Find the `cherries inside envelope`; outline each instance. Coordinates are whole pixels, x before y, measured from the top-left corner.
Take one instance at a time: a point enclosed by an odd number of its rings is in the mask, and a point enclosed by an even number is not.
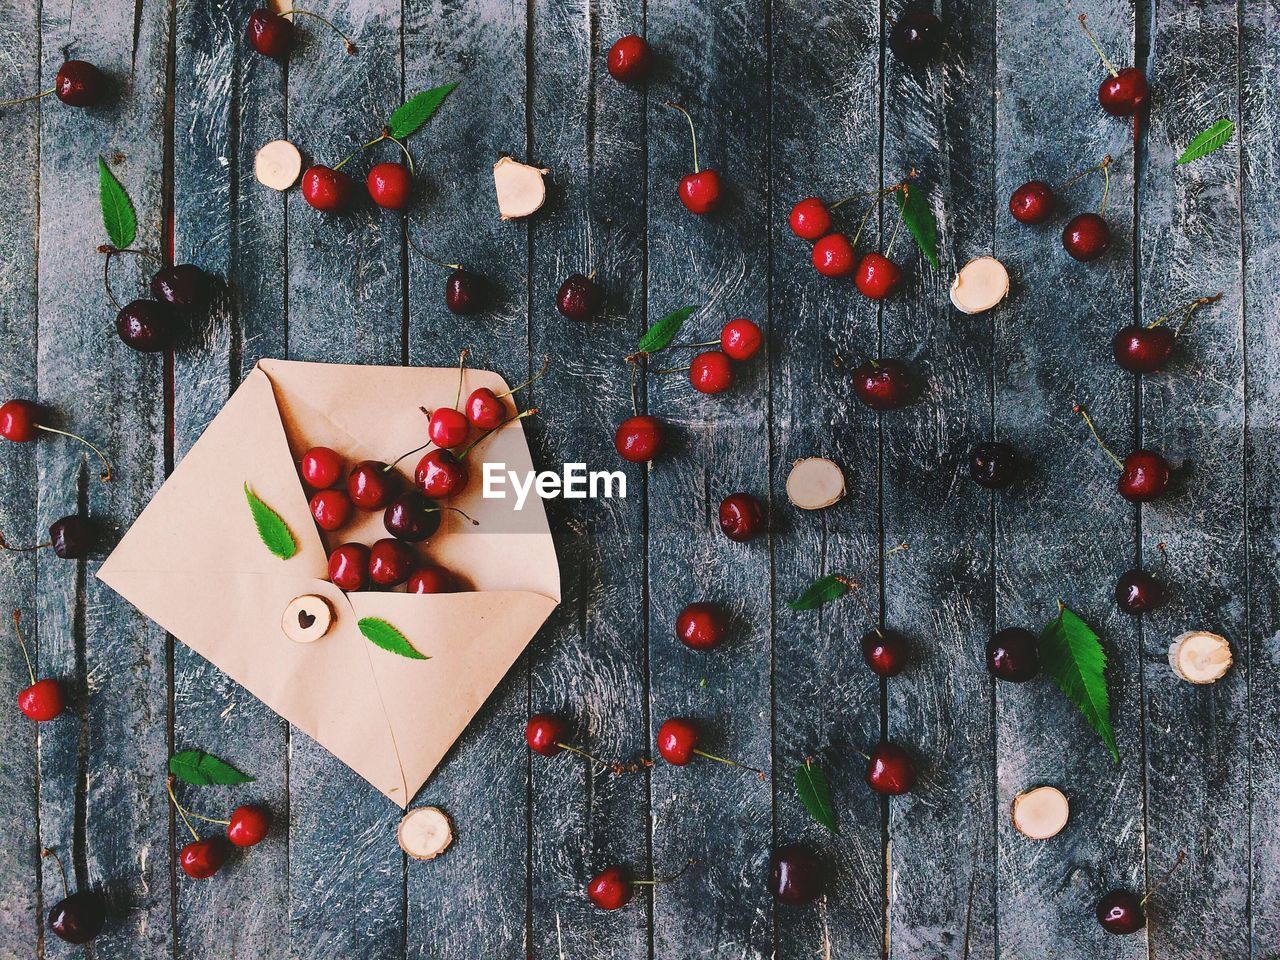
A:
[[[312,518],[297,466],[303,452],[316,444],[332,447],[353,463],[363,459],[389,461],[426,442],[426,409],[456,403],[457,369],[357,366],[262,360],[238,388],[99,569],[97,576],[148,616],[230,676],[402,807],[407,805],[561,599],[554,547],[541,501],[531,496],[517,512],[514,497],[482,498],[482,462],[502,463],[522,476],[533,468],[520,421],[509,424],[482,441],[466,459],[473,475],[465,491],[449,502],[477,519],[477,526],[446,510],[439,531],[419,549],[425,559],[461,576],[468,591],[424,596],[395,591],[343,593],[327,580],[328,550],[349,539],[369,544],[386,536],[380,511],[357,514],[350,526],[323,539]],[[312,643],[294,642],[282,629],[283,613],[292,600],[309,594],[324,597],[334,614],[330,630]],[[286,522],[299,547],[288,560],[273,555],[259,536],[244,492],[245,484]],[[371,643],[357,627],[363,618],[378,618],[394,626],[425,659],[408,658]],[[495,373],[467,370],[463,395],[482,385],[502,394],[507,385]],[[398,467],[408,484],[421,453],[406,458]]]

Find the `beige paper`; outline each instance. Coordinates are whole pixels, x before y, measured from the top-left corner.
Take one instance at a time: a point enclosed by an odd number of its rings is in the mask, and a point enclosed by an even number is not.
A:
[[[493,460],[521,473],[533,468],[521,425],[516,421],[484,441],[467,459],[472,465],[471,483],[453,502],[481,522],[475,528],[449,513],[422,554],[464,578],[473,592],[432,595],[380,592],[343,593],[327,581],[327,547],[312,519],[296,465],[303,451],[316,444],[331,446],[349,459],[391,460],[426,441],[426,418],[420,410],[455,403],[457,369],[350,366],[264,360],[246,378],[97,572],[100,579],[342,760],[401,807],[406,806],[560,600],[559,571],[541,500],[531,496],[517,515],[514,498],[481,499],[480,463]],[[331,632],[311,644],[294,643],[281,632],[281,615],[291,600],[306,593],[327,597],[336,614]],[[300,548],[288,561],[272,556],[257,535],[242,489],[245,483],[289,524]],[[366,640],[355,625],[362,617],[380,617],[395,625],[428,660],[412,660],[384,651]],[[378,512],[360,515],[327,543],[387,537]],[[468,370],[463,395],[481,385],[502,393],[508,386],[494,373]],[[420,453],[399,464],[408,484]]]

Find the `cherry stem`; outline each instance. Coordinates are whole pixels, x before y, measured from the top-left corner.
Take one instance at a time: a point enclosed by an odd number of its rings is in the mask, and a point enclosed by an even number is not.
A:
[[[408,457],[427,448],[433,444],[429,439],[426,443],[405,453],[389,464],[384,466],[382,472],[387,473],[391,471],[402,461]]]
[[[638,402],[636,389],[638,376],[638,369],[636,363],[631,363],[631,375],[630,392],[633,411],[633,415],[639,416]],[[632,358],[628,358],[628,362],[632,362]]]
[[[460,460],[464,458],[479,444],[493,434],[501,430],[513,422],[535,415],[539,412],[539,408],[532,407],[505,420],[496,427],[482,434],[464,448],[456,458]]]
[[[425,513],[450,511],[458,513],[466,519],[473,525],[479,525],[479,522],[460,509],[455,507],[444,506],[446,507],[440,507],[430,508],[424,511]]]
[[[675,368],[671,368],[649,371],[651,373],[655,375],[662,375],[675,373],[688,372],[691,368],[691,366],[684,366],[686,367]]]
[[[544,355],[543,364],[538,373],[525,382],[497,396],[499,398],[510,396],[520,390],[527,388],[543,376],[549,368],[550,360],[548,355]]]
[[[335,171],[340,169],[358,154],[379,143],[388,140],[395,143],[400,149],[406,158],[407,166],[411,175],[416,175],[412,157],[404,143],[385,130],[379,136],[362,145],[342,160],[333,168]]]
[[[896,220],[894,230],[887,248],[884,255],[887,259],[891,253],[903,221],[903,211],[905,207],[906,192],[909,188],[905,185],[901,187],[903,194],[903,205],[899,207],[899,216]]]
[[[1101,448],[1114,463],[1119,468],[1123,469],[1123,464],[1110,448],[1106,445],[1100,437],[1092,419],[1086,410],[1081,406],[1077,404],[1073,406],[1073,411],[1080,414],[1089,428],[1095,440]]]
[[[116,248],[109,248],[103,264],[103,281],[105,289],[109,299],[113,305],[118,311],[122,309],[122,305],[115,295],[110,283],[109,276],[109,268],[111,260],[116,252]]]
[[[610,766],[603,761],[580,748],[569,744],[557,741],[555,745],[565,750],[581,756],[594,763],[598,764],[606,769]]]
[[[42,857],[51,857],[56,861],[61,879],[64,898],[68,895],[69,891],[67,876],[63,862],[61,858],[53,848],[45,848],[41,850]]]
[[[834,210],[852,200],[879,196],[898,188],[895,187],[883,188],[869,191],[865,191],[849,195],[838,200],[829,205],[829,210]]]
[[[349,56],[355,54],[357,50],[355,43],[340,30],[334,23],[322,16],[316,13],[304,10],[296,9],[290,9],[279,14],[279,16],[284,17],[300,15],[311,17],[325,24],[337,34],[346,44],[346,50]]]
[[[869,205],[860,222],[852,242],[851,246],[856,250],[858,243],[871,214],[877,209],[878,200]],[[877,198],[880,195],[876,194]]]
[[[112,470],[111,465],[101,450],[85,438],[72,433],[37,423],[35,425],[36,429],[49,433],[67,437],[78,441],[86,446],[94,452],[102,462],[104,468],[100,476],[101,482],[109,482],[112,478]]]
[[[17,609],[12,610],[12,619],[15,631],[27,665],[32,685],[36,684],[36,679],[32,663],[26,643],[20,628],[21,612]]]
[[[680,878],[690,867],[698,862],[697,858],[690,858],[684,866],[675,874],[665,877],[631,881],[633,885],[644,885],[655,886],[672,882]]]
[[[761,769],[753,767],[743,763],[709,753],[696,748],[692,752],[697,755],[707,759],[716,761],[724,764],[743,769],[756,773],[763,779],[765,774]]]
[[[177,799],[173,789],[173,777],[171,776],[166,779],[166,787],[169,797],[178,813],[195,841],[199,841],[200,837],[191,823],[187,812]]]
[[[460,406],[466,360],[469,355],[469,349],[465,348],[460,352],[459,359],[459,372],[458,385],[454,408],[455,410]]]
[[[52,542],[47,542],[31,546],[20,547],[16,547],[8,543],[3,534],[4,533],[0,533],[0,549],[6,550],[12,552],[30,552],[51,546]]]
[[[1099,216],[1105,215],[1109,196],[1110,182],[1109,168],[1111,160],[1109,153],[1104,159],[1101,165],[1102,171],[1104,175],[1104,190],[1102,200],[1099,211]]]
[[[1078,18],[1082,28],[1094,49],[1113,78],[1118,76],[1118,72],[1105,54],[1094,36],[1087,25],[1087,19],[1085,14],[1081,13]]]
[[[1220,301],[1223,295],[1222,292],[1211,296],[1198,298],[1186,307],[1184,317],[1175,329],[1175,336],[1180,335],[1182,330],[1192,319],[1195,313],[1199,308]],[[1158,320],[1152,326],[1156,325],[1167,318],[1163,317]]]
[[[1185,861],[1185,851],[1180,851],[1174,863],[1155,886],[1139,901],[1139,906],[1144,908],[1153,895],[1168,882],[1173,873]]]
[[[16,105],[22,103],[41,99],[56,92],[56,88],[49,88],[49,89],[33,94],[8,100],[0,101],[0,108]]]
[[[672,101],[666,101],[665,106],[679,110],[685,117],[688,123],[690,129],[692,142],[693,166],[693,171],[695,174],[700,172],[696,132],[692,118],[688,111],[681,105]]]
[[[429,262],[438,266],[444,269],[453,270],[459,270],[463,269],[462,265],[458,263],[446,263],[431,256],[423,250],[413,241],[409,239],[409,244],[412,249]]]
[[[1106,154],[1101,162],[1090,167],[1075,174],[1058,188],[1060,192],[1065,190],[1080,180],[1087,176],[1100,170],[1105,170],[1112,161],[1111,155]]]

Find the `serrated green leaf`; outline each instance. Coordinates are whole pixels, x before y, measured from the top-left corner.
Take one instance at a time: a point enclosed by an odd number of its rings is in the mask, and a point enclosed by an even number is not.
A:
[[[281,559],[289,559],[297,553],[298,547],[296,539],[284,520],[252,491],[246,481],[244,491],[258,533],[263,543],[272,554]]]
[[[1235,125],[1233,121],[1224,117],[1217,121],[1207,129],[1194,137],[1181,155],[1175,160],[1176,165],[1182,165],[1208,155],[1221,147],[1228,142],[1234,131]]]
[[[234,785],[253,782],[255,778],[242,772],[219,758],[202,750],[190,749],[176,753],[170,758],[168,766],[170,774],[186,783],[196,786],[221,785]]]
[[[1107,658],[1098,636],[1080,617],[1060,603],[1058,616],[1045,627],[1040,638],[1040,659],[1046,671],[1064,694],[1082,713],[1087,721],[1103,740],[1118,764],[1119,756],[1110,717],[1109,696],[1105,675]]]
[[[824,771],[810,760],[807,760],[796,769],[795,778],[797,793],[802,803],[815,821],[833,833],[839,833],[829,783]]]
[[[397,139],[404,139],[420,128],[439,108],[445,99],[459,84],[455,82],[435,87],[416,94],[395,110],[388,119],[387,126],[391,136]]]
[[[402,633],[390,623],[380,618],[367,617],[358,620],[358,626],[362,634],[375,645],[387,651],[410,659],[425,660],[430,658],[416,650]]]
[[[921,188],[913,184],[906,184],[895,190],[893,194],[903,221],[924,256],[936,270],[940,265],[937,251],[938,243],[937,223]]]
[[[852,583],[841,574],[830,574],[814,581],[795,599],[786,601],[788,607],[793,610],[810,610],[843,596],[851,589]]]
[[[101,157],[98,160],[100,202],[104,227],[112,245],[119,249],[129,248],[135,240],[137,226],[135,209],[126,191]]]
[[[699,309],[699,305],[690,305],[673,310],[651,325],[642,336],[637,349],[639,353],[651,353],[662,349],[670,344],[690,316]]]

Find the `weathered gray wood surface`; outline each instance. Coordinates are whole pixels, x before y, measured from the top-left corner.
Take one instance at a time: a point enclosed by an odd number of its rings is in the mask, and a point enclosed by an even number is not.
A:
[[[703,957],[1270,957],[1280,934],[1276,528],[1276,101],[1276,4],[1079,3],[1113,59],[1148,69],[1156,100],[1135,152],[1130,125],[1101,114],[1093,91],[1103,75],[1069,10],[1034,0],[940,4],[949,35],[939,64],[906,68],[885,47],[903,2],[762,0],[736,5],[570,0],[307,4],[354,35],[357,57],[310,19],[287,67],[252,54],[242,40],[251,0],[0,3],[6,97],[49,86],[68,45],[112,77],[114,96],[88,112],[48,100],[0,111],[8,151],[0,216],[10,241],[0,279],[0,396],[33,397],[110,449],[118,476],[105,486],[81,447],[54,439],[0,448],[0,530],[13,543],[37,542],[52,519],[84,508],[111,532],[89,563],[5,551],[1,615],[21,607],[40,670],[69,680],[70,715],[36,729],[12,707],[1,718],[0,957],[686,958]],[[671,453],[648,468],[629,467],[626,501],[550,501],[565,601],[420,795],[454,815],[457,845],[433,864],[407,863],[393,839],[398,811],[332,757],[94,580],[96,564],[260,356],[450,366],[462,346],[516,385],[551,355],[552,371],[518,399],[542,411],[527,427],[537,462],[613,467],[612,429],[632,408],[626,355],[647,323],[682,303],[703,303],[683,339],[712,339],[730,316],[752,317],[769,338],[724,397],[693,394],[683,376],[647,376],[638,403],[672,425]],[[219,298],[172,358],[138,356],[118,342],[101,285],[95,156],[105,156],[138,205],[140,245],[223,277]],[[898,181],[912,166],[940,221],[942,270],[929,269],[903,232],[893,250],[906,269],[905,291],[879,307],[808,267],[809,248],[786,228],[791,203],[813,193],[831,200]],[[284,135],[331,165],[368,138],[405,95],[451,79],[463,83],[412,145],[422,186],[406,216],[361,205],[332,219],[259,186],[251,169],[257,146]],[[271,838],[212,881],[192,882],[174,864],[184,830],[166,806],[165,756],[187,745],[215,750],[258,776],[236,799],[265,801],[277,819]],[[992,629],[1044,625],[1061,597],[1100,631],[1109,654],[1119,767],[1046,678],[1016,688],[990,681],[981,662]],[[528,713],[561,711],[586,749],[608,759],[652,755],[656,727],[673,714],[703,720],[708,749],[765,769],[767,780],[705,760],[611,776],[572,756],[531,757],[519,738]],[[1112,250],[1096,264],[1077,264],[1060,249],[1061,223],[1100,200],[1100,176],[1071,186],[1050,224],[1026,228],[1007,216],[1008,193],[1031,176],[1058,184],[1110,151]],[[1220,290],[1225,297],[1187,327],[1169,371],[1137,381],[1109,357],[1114,329]],[[1115,449],[1162,448],[1181,469],[1173,497],[1137,510],[1116,495],[1114,470],[1070,409],[1086,403]],[[75,883],[104,890],[113,908],[108,930],[86,954],[43,931],[43,913],[62,893],[41,846],[62,850]],[[770,845],[803,838],[834,863],[828,896],[813,908],[775,907],[763,885]],[[488,167],[501,152],[553,168],[549,205],[529,222],[498,222]],[[924,380],[921,400],[878,417],[852,399],[848,374],[865,356],[904,357]],[[1092,921],[1093,900],[1108,888],[1154,883],[1182,849],[1189,860],[1153,903],[1147,933],[1111,938]],[[1016,278],[1009,304],[986,316],[962,316],[945,299],[954,268],[985,252],[1002,258]],[[1169,638],[1192,627],[1228,635],[1237,665],[1216,687],[1191,688],[1164,665]],[[1073,802],[1069,829],[1041,845],[1020,838],[1006,815],[1014,793],[1041,782],[1062,786]],[[791,461],[826,454],[845,467],[850,497],[822,514],[792,509],[782,490]],[[920,759],[921,788],[886,803],[865,788],[858,754],[885,734]],[[691,855],[701,862],[616,914],[597,912],[582,895],[590,875],[616,861],[642,877],[676,872]],[[687,126],[668,98],[693,111],[703,165],[718,168],[728,187],[722,210],[700,219],[679,205],[674,184],[691,163]],[[966,477],[969,448],[988,436],[1013,443],[1031,466],[1024,484],[988,495]],[[733,639],[709,654],[686,650],[673,635],[677,612],[693,599],[718,599],[733,613]],[[1111,586],[1127,566],[1164,564],[1173,599],[1142,622],[1115,610]],[[444,310],[443,273],[417,251],[486,273],[499,293],[492,310],[468,319]],[[815,826],[794,795],[793,773],[807,755],[824,763],[835,789],[840,834]],[[770,503],[770,536],[736,545],[715,529],[719,499],[740,489]],[[883,684],[864,667],[857,639],[877,622],[911,639],[912,667]],[[623,88],[604,69],[613,39],[646,32],[660,57],[648,87]],[[555,312],[555,291],[569,273],[596,271],[609,296],[603,317],[577,326]],[[1241,122],[1240,138],[1212,157],[1176,171],[1171,162],[1192,135],[1222,114]],[[825,572],[844,572],[865,586],[819,612],[793,613],[783,602]],[[6,639],[0,679],[13,692],[28,682],[16,643]],[[897,212],[889,201],[864,232],[865,248],[888,245]],[[128,296],[148,271],[122,257],[112,272]],[[854,201],[838,217],[851,232],[862,212]],[[183,796],[213,816],[216,795]]]

